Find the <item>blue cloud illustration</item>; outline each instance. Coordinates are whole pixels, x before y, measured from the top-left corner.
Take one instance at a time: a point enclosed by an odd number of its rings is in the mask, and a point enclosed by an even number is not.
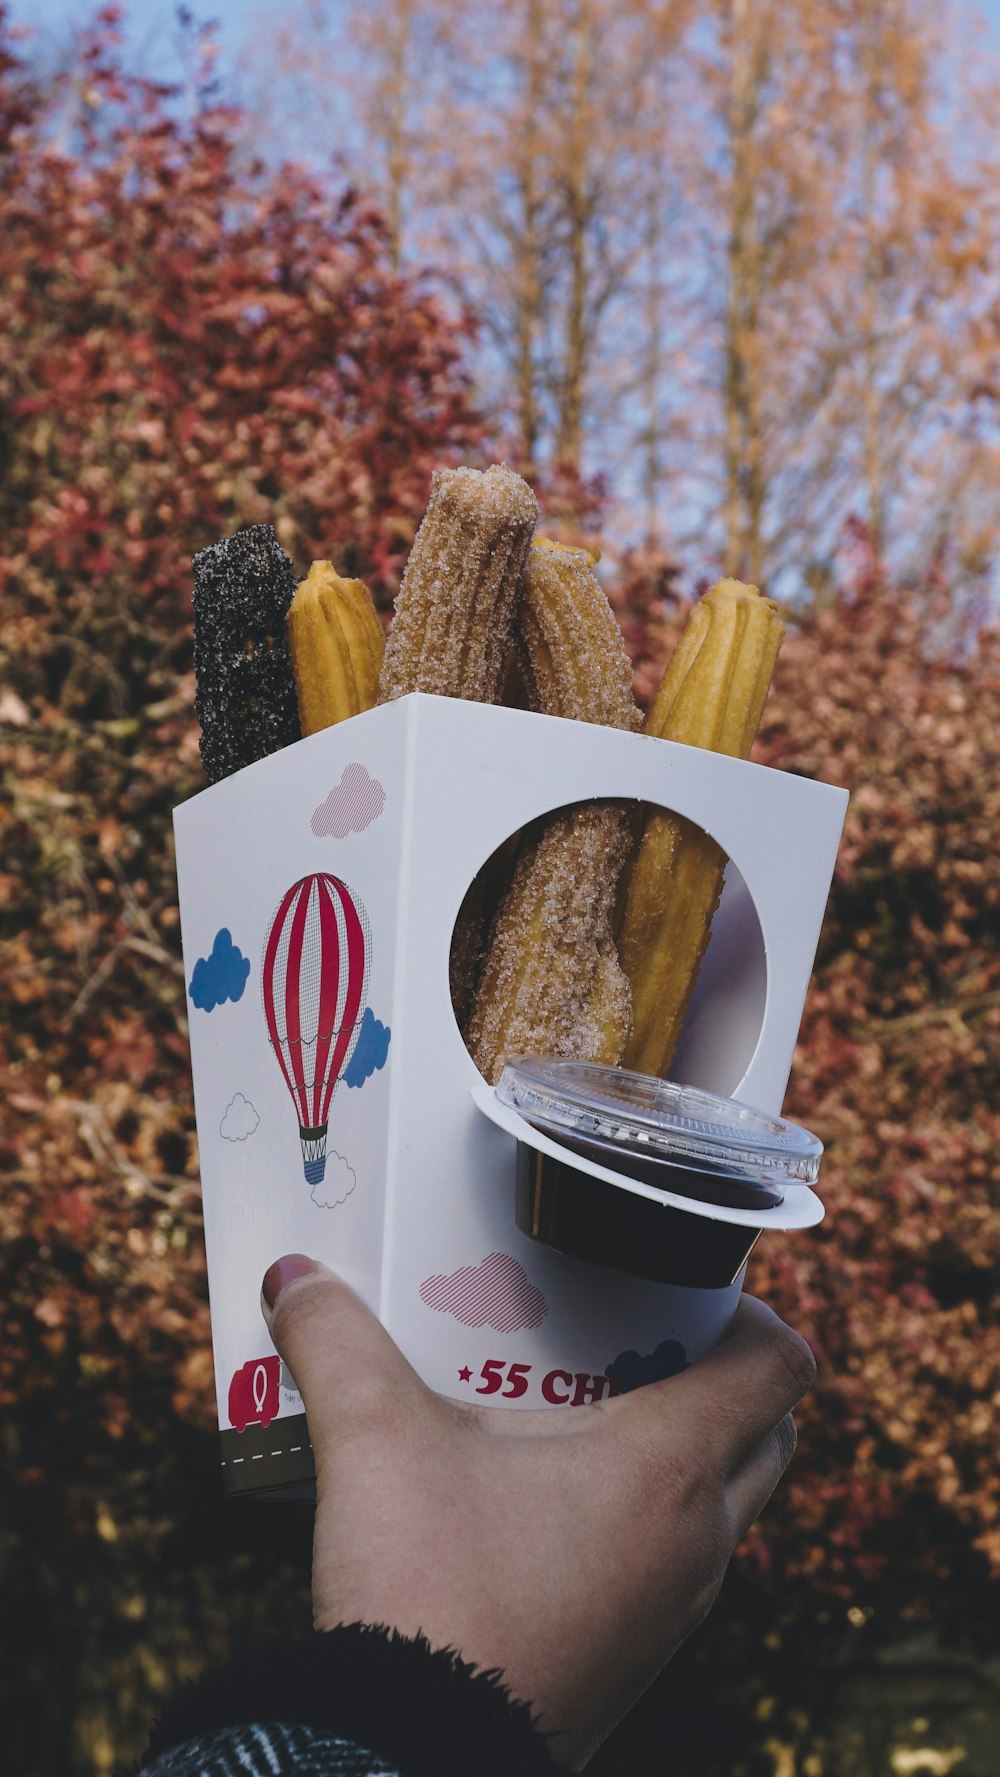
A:
[[[370,1007],[366,1007],[358,1040],[352,1057],[342,1077],[348,1087],[361,1087],[372,1073],[385,1065],[392,1030],[374,1017]]]
[[[208,1012],[228,1000],[237,1001],[242,997],[250,971],[250,962],[233,942],[228,928],[221,928],[216,935],[210,957],[197,959],[188,991],[195,1006]]]
[[[610,1379],[619,1381],[623,1393],[655,1381],[668,1378],[689,1368],[685,1347],[677,1340],[666,1340],[658,1345],[651,1354],[642,1355],[631,1349],[620,1354],[607,1366],[606,1373]]]

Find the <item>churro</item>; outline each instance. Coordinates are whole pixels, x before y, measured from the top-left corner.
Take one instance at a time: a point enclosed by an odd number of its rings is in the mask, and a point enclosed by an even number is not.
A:
[[[527,553],[538,514],[536,498],[526,483],[505,465],[494,465],[485,472],[464,468],[434,472],[429,503],[406,565],[379,679],[378,702],[382,703],[415,691],[485,702],[496,702],[510,647],[511,631]]]
[[[617,883],[632,840],[629,818],[616,803],[590,803],[559,811],[530,834],[495,920],[466,1035],[471,1056],[485,1077],[495,1084],[511,1053],[547,1053],[566,1058],[598,1060],[613,1064],[621,1060],[630,1029],[631,991],[614,949],[611,926]]]
[[[687,818],[655,808],[648,812],[639,847],[625,878],[623,908],[618,940],[619,955],[632,987],[633,1031],[623,1056],[626,1067],[667,1078],[686,1009],[710,935],[710,923],[721,894],[726,858],[717,843]],[[644,726],[647,734],[744,758],[749,754],[760,720],[784,630],[775,605],[754,587],[723,579],[695,606],[671,659]]]
[[[631,1026],[630,991],[615,952],[611,924],[618,879],[629,850],[630,824],[624,810],[608,803],[561,811],[538,825],[529,838],[495,920],[466,1033],[471,1054],[486,1077],[496,1081],[510,1052],[539,1052],[612,1063],[619,1061]],[[517,634],[518,659],[530,707],[545,714],[628,729],[640,721],[632,695],[632,676],[624,643],[589,552],[541,540],[529,550]],[[455,960],[461,981],[468,977],[469,934],[462,928],[462,957]],[[473,909],[462,908],[468,926]]]
[[[596,572],[594,556],[588,550],[564,546],[539,537],[529,550],[515,644],[529,707],[542,713],[625,729],[638,727],[641,719],[632,695],[632,671],[620,629]]]
[[[286,621],[302,731],[307,736],[375,706],[379,675],[386,638],[369,590],[361,580],[340,577],[329,561],[314,561],[306,578],[297,587]]]
[[[270,524],[247,527],[194,556],[194,652],[196,679],[195,710],[201,725],[201,758],[208,781],[213,783],[300,738],[292,670],[284,623],[295,589],[295,573]]]

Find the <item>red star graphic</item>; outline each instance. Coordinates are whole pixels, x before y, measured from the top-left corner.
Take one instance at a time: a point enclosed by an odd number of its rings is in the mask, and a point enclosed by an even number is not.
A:
[[[464,1382],[470,1382],[472,1374],[471,1369],[464,1365],[458,1372],[459,1379]]]

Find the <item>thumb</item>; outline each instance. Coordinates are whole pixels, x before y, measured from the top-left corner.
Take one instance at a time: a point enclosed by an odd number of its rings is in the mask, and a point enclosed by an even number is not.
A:
[[[324,1265],[299,1253],[276,1260],[264,1275],[260,1305],[274,1345],[291,1372],[302,1397],[318,1465],[335,1437],[340,1441],[351,1430],[398,1420],[400,1413],[428,1391],[381,1324],[352,1289]]]

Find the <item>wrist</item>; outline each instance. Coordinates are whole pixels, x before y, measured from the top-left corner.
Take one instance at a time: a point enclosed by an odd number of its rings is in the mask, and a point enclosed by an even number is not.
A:
[[[383,1627],[352,1622],[299,1640],[260,1647],[205,1675],[176,1700],[152,1735],[147,1761],[162,1756],[168,1749],[239,1724],[272,1722],[329,1731],[355,1743],[407,1777],[514,1777],[560,1771],[533,1719],[531,1704],[512,1698],[499,1672],[477,1670],[448,1648],[433,1649],[422,1635],[407,1637]]]

